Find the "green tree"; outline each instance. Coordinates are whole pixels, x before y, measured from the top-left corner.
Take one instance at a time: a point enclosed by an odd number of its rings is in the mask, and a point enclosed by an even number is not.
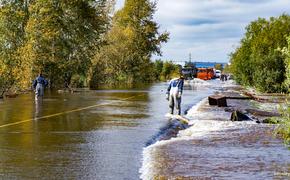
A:
[[[32,60],[34,74],[41,69],[55,86],[60,86],[65,83],[68,86],[71,82],[72,77],[86,77],[89,71],[91,64],[91,60],[97,49],[101,45],[102,39],[102,34],[107,30],[108,18],[106,8],[106,1],[104,0],[95,1],[91,0],[73,0],[69,1],[63,0],[39,0],[34,2],[29,6],[30,17],[26,28],[27,36],[27,42],[23,50],[27,54],[24,58]]]
[[[247,26],[245,36],[241,41],[241,45],[237,48],[235,52],[231,54],[231,69],[233,72],[237,81],[244,85],[248,85],[253,86],[260,90],[264,92],[285,92],[286,90],[282,83],[285,81],[285,58],[281,52],[277,51],[277,48],[284,47],[288,44],[284,38],[290,34],[290,16],[284,14],[277,18],[272,17],[268,20],[261,18],[251,23]]]
[[[281,135],[285,141],[285,144],[287,144],[289,149],[290,147],[290,106],[290,102],[288,101],[286,101],[284,105],[281,105],[280,111],[282,115],[282,116],[278,118],[274,118],[274,120],[280,122],[276,132]],[[286,79],[284,83],[285,86],[288,91],[288,97],[290,94],[290,53],[290,35],[288,38],[287,36],[288,47],[284,47],[282,51],[285,56],[286,56],[285,60],[286,68]]]
[[[156,80],[161,80],[160,77],[161,79],[161,75],[163,68],[163,66],[164,64],[162,60],[156,60],[154,63],[155,77]]]
[[[219,63],[215,64],[214,68],[218,70],[224,71],[223,70],[223,65]]]
[[[224,69],[223,67],[223,72],[226,73],[231,73],[231,65],[229,64],[225,64]]]
[[[164,62],[162,71],[161,76],[162,74],[161,79],[164,80],[169,80],[174,77],[178,77],[179,75],[180,69],[179,65],[173,64],[172,61],[167,61],[165,62]]]
[[[91,85],[94,86],[101,83],[117,84],[119,83],[134,84],[140,82],[148,82],[154,80],[153,65],[150,60],[152,54],[161,54],[161,43],[166,42],[168,38],[168,33],[158,33],[158,24],[152,20],[156,5],[148,0],[142,0],[138,1],[130,0],[126,0],[124,8],[119,11],[114,15],[111,29],[105,37],[107,43],[108,44],[101,48],[99,53],[95,56],[94,63],[94,67],[92,81]],[[98,78],[100,74],[107,78],[103,79]],[[102,66],[103,72],[94,72],[100,70],[100,66]]]
[[[153,20],[153,15],[156,10],[156,3],[148,0],[141,0],[137,1],[133,0],[126,0],[124,8],[116,13],[115,18],[115,23],[120,27],[130,27],[136,32],[135,36],[136,50],[138,50],[141,55],[151,57],[152,53],[153,54],[161,55],[161,43],[167,42],[169,34],[167,32],[161,33],[158,32],[159,25]]]
[[[23,68],[30,62],[22,62],[20,58],[21,54],[20,54],[19,50],[25,41],[25,27],[27,22],[28,16],[28,1],[22,1],[13,0],[8,1],[1,1],[0,7],[0,89],[1,87],[0,97],[5,92],[9,90],[13,87],[17,88],[23,88],[24,84],[22,83],[25,78],[27,78],[26,74],[23,73]]]
[[[285,72],[286,76],[285,74],[286,78],[284,84],[285,84],[285,88],[289,91],[287,92],[290,93],[290,36],[288,36],[287,39],[288,47],[283,48],[282,52],[283,52],[284,55],[286,55],[285,62],[285,66],[286,70]]]

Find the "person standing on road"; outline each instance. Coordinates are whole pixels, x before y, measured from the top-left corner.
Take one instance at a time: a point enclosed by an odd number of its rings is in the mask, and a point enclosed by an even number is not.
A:
[[[167,89],[167,93],[166,94],[168,102],[169,100],[170,113],[173,114],[174,114],[174,106],[177,111],[178,111],[178,115],[181,115],[181,98],[183,90],[184,81],[184,77],[182,75],[178,78],[175,78],[171,80],[169,85]]]
[[[43,77],[41,71],[38,76],[33,82],[33,87],[35,91],[35,100],[38,100],[39,98],[42,99],[44,95],[44,88],[48,85],[48,81]]]

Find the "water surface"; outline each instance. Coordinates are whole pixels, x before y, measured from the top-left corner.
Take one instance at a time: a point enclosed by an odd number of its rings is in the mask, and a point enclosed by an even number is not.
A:
[[[168,111],[168,103],[165,99],[165,91],[167,87],[167,83],[160,83],[152,86],[137,89],[115,90],[84,91],[79,93],[71,94],[62,94],[46,92],[43,102],[35,103],[34,101],[33,94],[28,94],[22,95],[14,99],[7,99],[0,102],[0,126],[12,124],[9,126],[0,128],[0,179],[139,179],[139,171],[142,161],[142,152],[143,148],[150,138],[159,131],[159,129],[169,122],[164,116]],[[186,86],[183,99],[183,111],[195,104],[208,94],[211,90],[201,90],[191,86]],[[10,123],[23,122],[15,125]],[[80,108],[86,109],[78,110]]]
[[[254,121],[230,122],[231,112],[225,112],[223,107],[209,106],[207,99],[204,99],[189,110],[186,117],[190,119],[192,126],[187,129],[179,131],[178,136],[167,140],[159,141],[145,148],[143,152],[144,157],[142,167],[140,171],[142,179],[146,180],[157,179],[225,179],[229,180],[236,179],[259,179],[263,180],[268,179],[290,179],[290,152],[283,144],[282,140],[274,136],[273,132],[276,126],[267,124],[259,124]],[[231,94],[235,94],[237,87],[227,83],[218,83],[213,81],[209,81],[206,87],[214,89],[218,89]],[[249,100],[233,100],[227,99],[228,107],[248,108],[253,106],[253,102]],[[264,104],[256,102],[262,110],[266,110]]]

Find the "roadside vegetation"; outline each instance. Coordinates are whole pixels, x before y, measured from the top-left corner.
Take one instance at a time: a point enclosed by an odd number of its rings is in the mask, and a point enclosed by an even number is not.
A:
[[[290,35],[290,16],[285,14],[276,18],[272,17],[268,20],[261,18],[250,23],[246,28],[246,33],[240,42],[240,46],[230,55],[231,70],[234,75],[237,82],[243,85],[255,87],[258,91],[271,93],[276,92],[283,92],[285,93],[290,89],[285,86],[286,76],[286,56],[277,48],[282,48],[287,46],[287,42],[286,37]]]
[[[223,71],[224,69],[223,65],[218,63],[219,64],[215,64],[214,68],[217,70]]]
[[[140,82],[151,82],[164,75],[156,75],[156,64],[150,60],[153,54],[161,55],[161,44],[167,42],[169,35],[167,32],[160,33],[158,24],[152,20],[155,12],[156,4],[148,0],[125,0],[125,7],[116,12],[114,10],[115,0],[72,0],[68,1],[64,0],[25,0],[21,1],[11,0],[4,0],[0,2],[0,96],[7,91],[18,91],[30,88],[32,81],[41,70],[48,80],[51,88],[76,87],[80,87],[89,86],[95,88],[101,85],[132,84]]]
[[[158,31],[158,24],[152,20],[156,8],[156,4],[148,0],[142,0],[138,1],[132,0],[127,0],[123,9],[119,10],[113,17],[111,27],[104,37],[106,44],[102,46],[93,59],[93,74],[91,83],[91,87],[102,84],[131,84],[151,82],[154,81],[154,77],[155,67],[153,62],[151,62],[151,56],[154,54],[161,55],[161,44],[168,41],[168,32],[160,33]]]
[[[236,80],[239,83],[246,86],[250,86],[256,88],[259,92],[276,93],[284,93],[289,95],[290,91],[290,16],[285,14],[278,17],[271,17],[269,20],[262,18],[252,22],[246,27],[246,33],[240,42],[240,46],[230,55],[230,60],[231,64],[229,70],[233,73]],[[280,122],[277,131],[285,140],[286,144],[290,145],[290,106],[289,102],[285,102],[285,105],[281,106],[281,114],[283,115],[274,121]]]
[[[280,111],[282,115],[279,119],[276,118],[280,124],[279,125],[276,131],[277,134],[281,135],[284,140],[285,144],[288,145],[289,150],[290,148],[290,103],[288,102],[287,101],[285,106],[281,106]]]
[[[154,63],[154,71],[155,77],[153,78],[159,81],[165,81],[171,79],[175,77],[179,77],[180,71],[180,66],[173,63],[171,62],[173,61],[168,61],[156,60]]]
[[[287,100],[284,106],[281,106],[280,111],[282,115],[283,116],[279,119],[281,123],[277,129],[277,133],[281,134],[284,139],[286,144],[287,144],[289,149],[290,149],[290,102],[288,101]],[[288,45],[288,47],[284,47],[282,50],[282,52],[286,57],[286,76],[285,85],[288,89],[288,96],[290,97],[290,57],[290,35],[287,39]]]

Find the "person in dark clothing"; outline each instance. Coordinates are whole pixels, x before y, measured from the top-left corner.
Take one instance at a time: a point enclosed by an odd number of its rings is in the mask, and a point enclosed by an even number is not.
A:
[[[171,80],[169,86],[168,85],[166,96],[167,94],[167,100],[169,101],[170,113],[173,114],[174,114],[174,106],[177,111],[178,111],[178,115],[181,115],[181,98],[183,90],[184,81],[184,77],[182,76],[178,77],[180,78],[175,78]]]
[[[44,88],[48,85],[48,81],[42,76],[42,73],[39,73],[38,77],[33,81],[33,87],[35,91],[35,100],[37,100],[41,98],[42,99],[44,95]]]

